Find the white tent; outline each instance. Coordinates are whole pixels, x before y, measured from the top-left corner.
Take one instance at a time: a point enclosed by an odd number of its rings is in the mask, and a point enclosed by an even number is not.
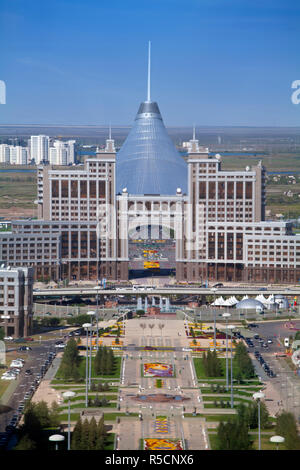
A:
[[[215,306],[223,306],[225,302],[224,298],[222,296],[218,298],[210,305]]]

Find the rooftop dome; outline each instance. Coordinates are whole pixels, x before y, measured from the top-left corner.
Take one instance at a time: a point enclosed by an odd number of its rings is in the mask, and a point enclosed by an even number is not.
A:
[[[241,301],[236,304],[235,308],[240,309],[254,309],[261,308],[262,310],[264,309],[264,305],[259,301],[255,299],[248,298],[248,299],[241,300]]]
[[[183,158],[182,158],[168,135],[161,116],[159,108],[156,102],[146,101],[141,103],[132,128],[123,145],[117,155],[116,164],[116,186],[117,192],[121,192],[124,187],[127,187],[129,194],[144,194],[175,195],[179,186],[185,194],[187,190],[187,166]]]

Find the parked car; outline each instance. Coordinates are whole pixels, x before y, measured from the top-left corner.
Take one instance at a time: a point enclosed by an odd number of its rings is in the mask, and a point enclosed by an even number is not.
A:
[[[13,339],[13,337],[11,336],[5,336],[3,339],[6,341],[12,341]]]

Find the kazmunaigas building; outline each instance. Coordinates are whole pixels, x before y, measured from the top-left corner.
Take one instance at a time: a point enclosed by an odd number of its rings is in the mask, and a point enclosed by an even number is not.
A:
[[[49,166],[38,166],[38,220],[13,221],[11,232],[0,232],[0,261],[13,267],[34,267],[34,278],[42,280],[96,280],[101,278],[127,280],[131,269],[142,269],[151,266],[162,271],[175,270],[177,281],[234,281],[276,283],[296,283],[300,278],[300,237],[293,235],[290,222],[265,221],[265,168],[260,164],[241,171],[222,171],[220,156],[210,154],[208,149],[200,146],[194,135],[190,143],[188,154],[183,158],[176,149],[167,133],[157,103],[152,101],[148,92],[148,99],[140,105],[133,125],[123,145],[117,154],[111,136],[106,142],[106,149],[86,158],[83,165],[67,167]]]

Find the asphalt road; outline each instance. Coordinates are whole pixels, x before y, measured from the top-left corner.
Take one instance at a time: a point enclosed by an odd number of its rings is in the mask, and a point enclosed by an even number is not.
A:
[[[7,402],[3,403],[8,409],[0,415],[0,432],[4,432],[7,425],[9,424],[12,417],[17,411],[20,402],[24,400],[24,395],[30,388],[35,379],[35,375],[39,373],[42,366],[47,359],[50,351],[55,351],[54,345],[57,338],[56,338],[35,344],[31,344],[32,350],[27,352],[21,351],[20,355],[25,353],[27,356],[23,367],[17,379],[16,389]],[[24,371],[28,369],[32,370],[32,375],[26,376]]]

